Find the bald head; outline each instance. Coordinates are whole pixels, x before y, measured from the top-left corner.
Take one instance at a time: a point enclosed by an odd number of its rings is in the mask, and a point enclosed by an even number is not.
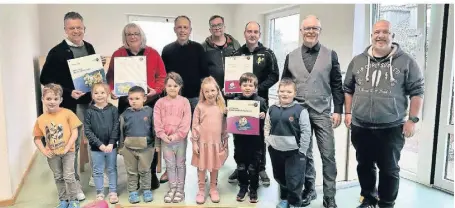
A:
[[[391,51],[394,35],[391,30],[391,24],[389,21],[385,20],[378,20],[373,26],[371,37],[372,47],[373,45],[373,51],[377,54],[381,55],[385,55]]]
[[[389,21],[385,20],[380,20],[376,22],[373,26],[373,31],[375,31],[375,29],[380,28],[388,28],[390,32],[391,28],[391,23]]]
[[[321,28],[321,23],[318,17],[314,15],[309,15],[305,17],[302,21],[301,25],[301,29],[302,29],[306,27],[312,27],[316,26],[320,28]]]
[[[257,22],[253,21],[251,21],[246,24],[244,34],[247,45],[252,47],[256,47],[260,38],[261,34],[260,30],[260,26]]]
[[[260,27],[259,23],[258,23],[255,21],[252,21],[248,22],[245,26],[245,31],[249,30],[247,29],[250,28],[257,28],[260,32]]]

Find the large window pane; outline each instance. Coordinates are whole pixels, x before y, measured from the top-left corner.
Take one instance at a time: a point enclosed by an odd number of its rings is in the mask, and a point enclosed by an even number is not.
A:
[[[270,20],[270,30],[269,32],[270,36],[269,43],[270,47],[274,52],[277,59],[277,63],[279,68],[280,74],[280,78],[282,73],[286,56],[286,55],[299,46],[299,26],[300,16],[298,13],[292,15],[281,17],[275,18]],[[277,83],[269,90],[270,97],[275,97],[277,93]]]

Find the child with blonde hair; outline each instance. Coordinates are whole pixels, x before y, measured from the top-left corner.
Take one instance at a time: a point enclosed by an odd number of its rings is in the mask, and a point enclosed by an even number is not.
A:
[[[196,197],[196,201],[199,205],[205,203],[205,179],[206,171],[210,171],[210,188],[209,195],[213,203],[218,203],[220,199],[217,187],[218,172],[226,160],[228,155],[228,137],[225,114],[226,109],[225,102],[219,87],[214,78],[210,76],[203,80],[201,86],[199,102],[196,107],[194,112],[192,124],[192,144],[193,154],[191,164],[198,168],[198,182],[199,190]]]
[[[96,192],[96,200],[104,200],[104,171],[106,168],[109,181],[109,201],[112,205],[118,202],[117,189],[117,143],[119,140],[119,117],[118,110],[115,106],[108,102],[108,97],[110,94],[110,90],[109,85],[102,83],[97,83],[92,86],[91,95],[92,93],[92,102],[88,109],[84,118],[84,126],[85,134],[88,140],[91,149],[92,169]]]
[[[164,197],[164,203],[171,203],[169,202],[177,203],[183,201],[185,196],[184,189],[186,170],[186,158],[187,136],[190,129],[191,119],[191,107],[188,99],[179,95],[183,86],[183,81],[180,75],[174,72],[169,72],[165,80],[165,88],[166,96],[157,101],[154,108],[154,124],[157,137],[156,142],[156,149],[162,148],[164,158],[169,181],[169,190]]]

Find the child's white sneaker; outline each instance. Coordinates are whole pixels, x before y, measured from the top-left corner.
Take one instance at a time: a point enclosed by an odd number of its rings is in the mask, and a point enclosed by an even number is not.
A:
[[[86,197],[84,193],[82,191],[79,193],[77,193],[77,200],[81,201],[85,200]]]
[[[95,187],[94,179],[91,175],[89,182],[89,186],[94,187]]]

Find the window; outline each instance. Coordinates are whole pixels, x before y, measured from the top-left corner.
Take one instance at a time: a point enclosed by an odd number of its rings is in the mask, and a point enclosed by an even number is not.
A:
[[[146,35],[147,41],[147,45],[155,49],[161,56],[162,49],[168,44],[176,40],[176,36],[174,32],[174,21],[173,23],[175,17],[157,17],[147,16],[129,15],[128,18],[129,22],[135,23],[139,25],[143,30]],[[191,35],[190,38],[191,40]]]
[[[417,62],[422,69],[425,70],[427,62],[428,43],[429,39],[427,37],[428,30],[431,26],[430,21],[431,5],[421,4],[374,4],[371,9],[372,13],[372,24],[381,19],[388,20],[391,24],[392,30],[395,34],[394,41],[400,45],[401,49],[411,55]],[[411,138],[407,139],[404,147],[402,153],[400,164],[403,170],[407,171],[411,175],[408,178],[412,179],[417,172],[418,168],[418,160],[415,158],[419,158],[419,144],[421,124],[416,125],[416,134]],[[422,114],[418,117],[422,118]]]
[[[278,64],[280,75],[280,80],[282,73],[286,56],[286,55],[299,46],[299,31],[300,19],[299,8],[297,8],[267,15],[268,33],[268,42],[269,46],[273,51],[276,57]],[[269,89],[269,95],[270,99],[276,99],[277,93],[277,88],[278,84],[276,84]]]
[[[403,50],[408,53],[417,60],[420,59],[418,52],[427,51],[427,41],[423,41],[430,25],[429,17],[431,8],[431,6],[414,4],[403,4],[399,5],[391,4],[375,4],[372,9],[373,19],[373,23],[379,20],[384,19],[391,22],[393,32],[395,33],[394,41],[400,44]],[[419,14],[419,7],[422,7],[426,10],[424,15]],[[424,21],[422,25],[421,19]]]

